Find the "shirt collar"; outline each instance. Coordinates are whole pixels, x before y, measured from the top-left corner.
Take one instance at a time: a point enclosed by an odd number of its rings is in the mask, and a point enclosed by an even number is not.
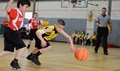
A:
[[[22,14],[22,13],[18,8],[14,8],[17,10],[17,13],[18,11],[21,16]]]

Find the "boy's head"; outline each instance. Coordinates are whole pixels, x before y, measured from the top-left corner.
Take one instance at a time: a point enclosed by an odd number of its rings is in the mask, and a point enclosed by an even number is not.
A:
[[[65,24],[64,20],[60,19],[59,19],[55,25],[56,30],[59,32],[62,30],[60,29],[63,29],[65,25]]]
[[[74,30],[74,33],[77,34],[77,32],[78,31]]]
[[[19,8],[19,10],[23,13],[25,13],[26,9],[31,6],[31,4],[29,0],[18,0],[17,4],[17,8]]]
[[[85,31],[82,31],[82,34],[85,34]]]
[[[78,34],[80,34],[80,31],[77,31]]]
[[[38,18],[38,13],[34,13],[33,16],[33,18]]]
[[[48,21],[48,19],[46,18],[44,18],[44,21]]]

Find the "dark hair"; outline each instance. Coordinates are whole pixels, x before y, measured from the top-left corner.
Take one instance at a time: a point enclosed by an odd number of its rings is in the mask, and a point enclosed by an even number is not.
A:
[[[34,14],[32,15],[39,14],[35,12],[36,13],[32,13]]]
[[[64,20],[60,19],[59,18],[58,22],[60,25],[65,26],[65,24]]]
[[[77,33],[76,29],[75,31],[74,29],[75,35]]]
[[[84,35],[85,33],[85,31],[81,31],[83,32]]]
[[[106,8],[105,7],[101,8],[106,10]]]
[[[31,4],[29,0],[18,0],[17,4],[17,8],[19,8],[21,3],[22,6],[27,5],[28,5],[30,8]]]

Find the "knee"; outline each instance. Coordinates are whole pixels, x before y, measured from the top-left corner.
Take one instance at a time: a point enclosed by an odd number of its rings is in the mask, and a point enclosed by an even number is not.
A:
[[[53,47],[49,46],[48,49],[49,50]]]

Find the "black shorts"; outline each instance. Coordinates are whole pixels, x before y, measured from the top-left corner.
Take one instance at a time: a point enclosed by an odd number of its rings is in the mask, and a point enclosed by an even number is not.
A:
[[[20,36],[20,33],[18,31],[14,31],[7,27],[5,28],[4,29],[4,51],[7,51],[14,52],[14,48],[15,46],[16,50],[20,49],[24,47],[26,47],[26,46]]]
[[[32,40],[33,40],[35,34],[37,30],[38,29],[31,29],[29,35],[29,39]]]
[[[41,45],[41,41],[36,35],[35,33],[35,47],[39,49],[43,48],[43,47]],[[47,43],[45,47],[44,48],[47,47],[51,45],[50,44],[46,39],[44,39]]]

